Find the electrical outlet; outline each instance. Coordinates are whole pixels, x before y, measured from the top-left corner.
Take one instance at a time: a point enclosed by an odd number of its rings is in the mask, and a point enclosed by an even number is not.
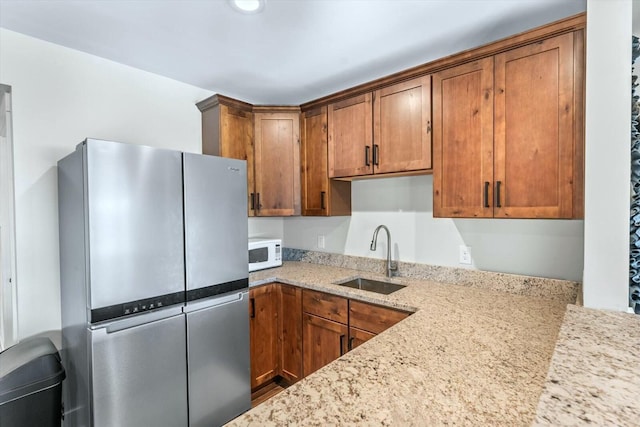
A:
[[[320,249],[324,249],[325,247],[325,235],[318,235],[317,238],[317,247]]]
[[[472,263],[471,251],[471,247],[463,245],[459,245],[459,263],[462,264],[471,265]]]

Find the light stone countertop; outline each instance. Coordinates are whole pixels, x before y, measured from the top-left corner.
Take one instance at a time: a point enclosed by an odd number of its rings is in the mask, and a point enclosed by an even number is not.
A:
[[[559,335],[544,389],[538,407],[535,425],[553,425],[572,426],[589,424],[600,426],[640,426],[640,316],[632,314],[590,309],[569,305]]]
[[[466,425],[530,425],[534,419],[567,302],[560,299],[548,299],[405,277],[392,280],[408,286],[387,296],[338,286],[333,283],[357,276],[386,280],[382,275],[355,270],[301,262],[285,262],[284,267],[252,273],[250,279],[252,286],[277,281],[416,312],[408,318],[295,384],[271,399],[232,421],[230,425],[244,426],[295,425]]]

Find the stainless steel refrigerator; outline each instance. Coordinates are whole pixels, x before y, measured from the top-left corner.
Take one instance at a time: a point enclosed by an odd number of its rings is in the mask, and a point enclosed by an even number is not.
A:
[[[246,192],[246,163],[242,161],[93,139],[87,139],[72,153],[58,162],[58,174],[63,345],[62,358],[68,376],[63,386],[66,426],[218,426],[250,408],[250,392]]]

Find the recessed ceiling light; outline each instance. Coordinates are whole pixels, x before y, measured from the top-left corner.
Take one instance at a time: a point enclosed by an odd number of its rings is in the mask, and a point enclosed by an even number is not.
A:
[[[230,5],[236,10],[240,12],[245,13],[252,14],[261,12],[264,8],[265,4],[265,0],[229,0]]]

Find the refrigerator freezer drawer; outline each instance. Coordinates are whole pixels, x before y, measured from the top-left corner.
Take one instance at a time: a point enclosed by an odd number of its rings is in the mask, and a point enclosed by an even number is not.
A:
[[[189,424],[193,427],[208,427],[221,425],[250,409],[251,403],[249,349],[248,291],[207,300],[208,305],[204,305],[205,301],[198,302],[196,310],[187,312],[188,359],[189,371]]]
[[[157,312],[138,316],[141,320],[147,318],[151,322],[132,326],[132,322],[135,318],[112,323],[107,327],[89,331],[92,344],[92,410],[93,426],[160,426],[173,427],[186,426],[188,418],[187,399],[187,371],[185,350],[186,338],[184,315],[180,313],[167,318],[153,320],[158,316]]]

